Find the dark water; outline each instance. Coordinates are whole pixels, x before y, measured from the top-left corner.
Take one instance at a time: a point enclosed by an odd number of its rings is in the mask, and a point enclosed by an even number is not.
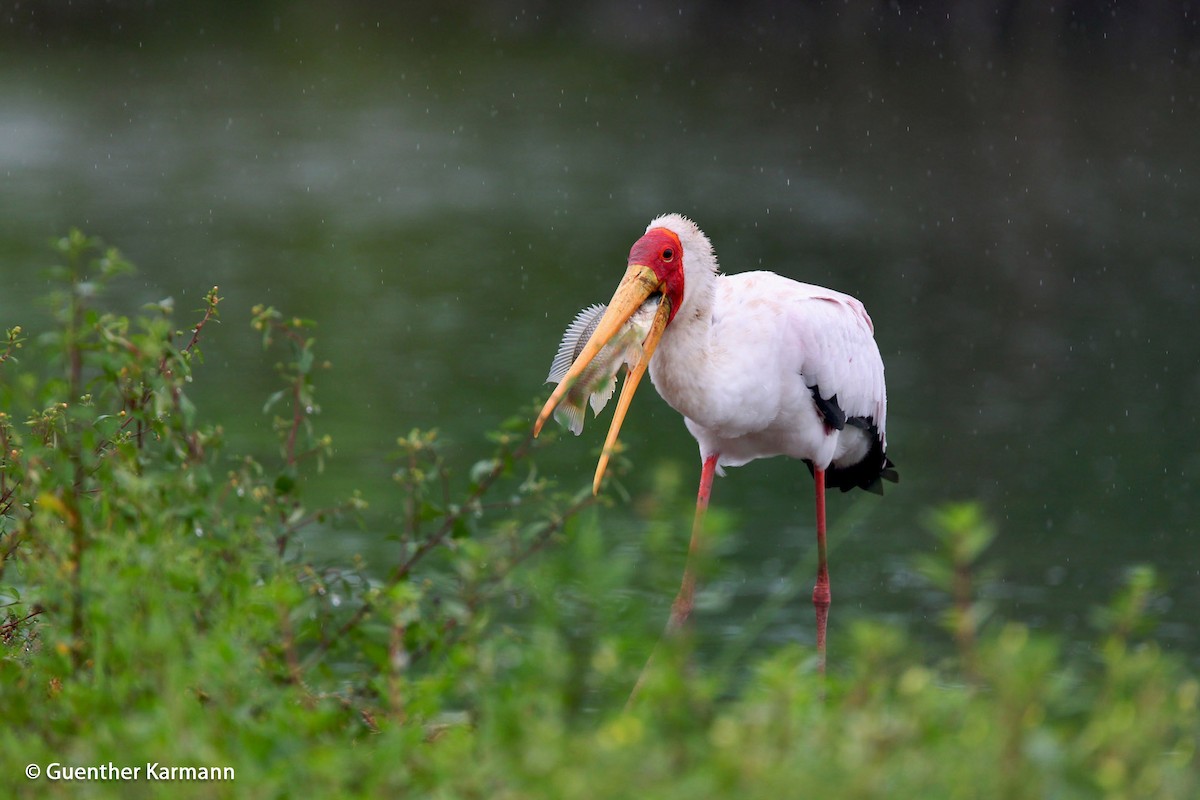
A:
[[[0,326],[37,328],[46,240],[75,224],[122,247],[141,272],[116,300],[126,310],[171,294],[182,312],[216,283],[227,300],[194,395],[228,426],[236,448],[270,452],[269,422],[258,413],[274,379],[248,322],[248,307],[261,302],[319,321],[319,348],[336,366],[321,388],[322,423],[338,444],[327,491],[363,486],[379,532],[389,526],[388,453],[395,436],[415,427],[439,427],[469,464],[481,434],[537,395],[562,329],[579,307],[609,298],[630,245],[655,214],[681,210],[707,230],[727,272],[763,268],[858,295],[871,311],[888,372],[890,449],[903,481],[887,495],[831,498],[835,612],[899,615],[916,627],[929,625],[905,564],[932,543],[921,524],[923,511],[947,499],[979,499],[1002,530],[992,556],[1003,568],[1001,613],[1076,636],[1087,633],[1087,608],[1111,595],[1129,564],[1154,563],[1169,586],[1161,638],[1170,649],[1199,653],[1200,563],[1196,541],[1200,486],[1200,336],[1200,87],[1195,60],[1166,38],[1137,49],[959,46],[911,37],[898,49],[881,37],[796,35],[733,17],[730,28],[674,26],[670,14],[617,25],[599,12],[560,25],[499,11],[453,20],[394,13],[376,24],[361,7],[357,16],[269,14],[236,31],[195,21],[101,36],[15,36],[0,54]],[[755,612],[812,549],[810,481],[802,466],[775,459],[734,470],[716,485],[713,502],[737,519],[738,545],[719,588],[732,602],[704,624],[731,631],[753,618],[769,640],[808,635],[807,575],[791,610],[760,620]],[[696,448],[677,416],[646,388],[635,403],[623,437],[643,477],[664,461],[698,476]],[[568,480],[586,481],[608,418],[558,446],[545,466]],[[331,538],[331,548],[373,552],[376,528]]]

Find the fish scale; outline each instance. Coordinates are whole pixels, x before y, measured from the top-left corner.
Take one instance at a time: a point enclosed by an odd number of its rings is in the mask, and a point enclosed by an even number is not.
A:
[[[599,353],[584,372],[578,377],[554,412],[555,420],[576,435],[580,435],[583,429],[586,405],[590,404],[597,417],[615,392],[616,377],[622,366],[633,366],[642,356],[642,344],[648,332],[658,305],[657,298],[643,304]],[[607,304],[594,304],[580,311],[566,329],[546,381],[557,384],[561,381],[592,335],[607,309]]]

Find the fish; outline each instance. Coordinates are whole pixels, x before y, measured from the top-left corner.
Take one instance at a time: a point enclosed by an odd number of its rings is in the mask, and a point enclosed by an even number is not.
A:
[[[653,321],[658,304],[658,298],[651,298],[636,311],[576,380],[554,411],[554,419],[577,436],[583,431],[586,405],[590,405],[595,416],[599,415],[615,391],[617,374],[623,366],[631,367],[639,361],[643,354],[642,345]],[[582,309],[567,327],[545,382],[557,384],[562,380],[590,338],[607,308],[607,304],[595,304]]]

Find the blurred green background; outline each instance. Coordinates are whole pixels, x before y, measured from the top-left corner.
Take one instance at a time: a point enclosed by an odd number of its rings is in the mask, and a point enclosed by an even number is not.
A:
[[[0,10],[0,326],[41,330],[48,240],[76,225],[120,247],[141,269],[117,304],[128,311],[171,295],[184,321],[214,283],[222,288],[222,326],[207,332],[194,398],[227,425],[234,450],[269,453],[274,443],[261,403],[274,387],[248,313],[257,302],[320,321],[318,351],[334,363],[318,392],[337,453],[318,492],[362,488],[372,504],[365,527],[311,540],[332,555],[359,551],[384,569],[396,510],[387,460],[397,434],[437,426],[470,464],[481,434],[538,395],[563,328],[580,307],[609,298],[630,246],[655,214],[682,211],[706,229],[727,272],[764,268],[854,294],[868,305],[888,370],[890,451],[903,480],[882,499],[858,494],[832,498],[834,617],[899,615],[920,629],[927,611],[906,564],[932,541],[921,525],[922,510],[948,499],[978,498],[999,523],[1003,615],[1084,639],[1088,608],[1110,597],[1130,563],[1151,562],[1168,584],[1162,644],[1200,660],[1200,559],[1196,543],[1200,466],[1200,344],[1193,328],[1200,308],[1200,29],[1189,3],[1127,4],[746,2],[148,3],[81,1],[6,3]],[[713,504],[733,515],[737,532],[699,623],[717,637],[748,623],[812,549],[811,483],[803,466],[776,459],[735,470],[716,485]],[[636,498],[655,470],[673,469],[689,487],[699,473],[695,446],[678,416],[650,391],[641,392],[622,435],[636,468],[626,480]],[[589,480],[607,418],[545,454],[541,467],[568,485]],[[811,610],[802,601],[761,623],[772,642],[811,636]],[[641,525],[636,504],[605,512],[627,534]],[[679,519],[680,550],[691,520]]]

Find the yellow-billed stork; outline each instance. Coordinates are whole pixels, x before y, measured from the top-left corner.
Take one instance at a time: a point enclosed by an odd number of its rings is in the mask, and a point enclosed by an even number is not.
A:
[[[627,270],[607,307],[586,308],[568,330],[550,379],[560,381],[535,422],[535,435],[565,398],[570,409],[568,424],[577,435],[582,427],[582,397],[591,394],[596,413],[612,391],[611,378],[624,362],[629,368],[592,487],[597,491],[632,396],[648,366],[652,383],[665,401],[684,416],[686,425],[699,444],[702,469],[688,562],[679,594],[673,603],[667,630],[678,630],[692,610],[695,581],[692,562],[715,474],[760,458],[783,455],[803,460],[812,472],[816,488],[817,578],[813,593],[819,670],[824,670],[827,615],[831,599],[826,554],[825,485],[847,490],[858,487],[881,493],[880,478],[897,481],[897,472],[886,454],[886,396],[883,362],[873,336],[873,325],[861,302],[849,295],[763,271],[720,275],[710,241],[694,222],[676,213],[655,218],[630,250]]]

